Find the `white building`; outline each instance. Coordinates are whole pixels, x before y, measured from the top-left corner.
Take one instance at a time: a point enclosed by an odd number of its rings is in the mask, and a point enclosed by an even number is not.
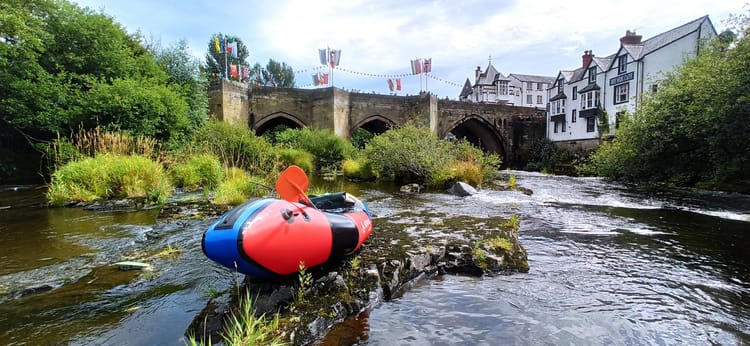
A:
[[[620,48],[614,54],[601,58],[594,55],[590,50],[583,53],[581,67],[570,71],[560,71],[555,81],[549,90],[548,123],[548,139],[571,148],[591,148],[599,144],[599,139],[605,135],[614,135],[622,116],[633,113],[644,93],[657,92],[659,83],[665,78],[665,74],[674,70],[676,66],[682,65],[686,58],[694,58],[707,42],[716,36],[716,31],[707,15],[643,41],[635,32],[628,31],[620,40]],[[605,109],[607,116],[606,122],[609,128],[599,129],[599,121],[604,118],[601,109]]]
[[[458,100],[467,102],[488,103],[502,103],[511,105],[544,109],[548,101],[548,89],[555,81],[555,77],[515,74],[511,74],[506,76],[496,70],[491,61],[484,73],[478,65],[475,71],[475,81],[473,86],[468,78],[465,83]]]

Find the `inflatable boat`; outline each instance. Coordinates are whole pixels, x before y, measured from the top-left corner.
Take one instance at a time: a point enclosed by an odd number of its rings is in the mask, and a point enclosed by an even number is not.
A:
[[[283,199],[268,198],[251,201],[236,207],[223,215],[203,233],[202,248],[207,257],[229,269],[254,277],[263,278],[293,274],[298,272],[302,263],[307,268],[315,267],[333,259],[341,258],[357,251],[372,233],[373,227],[370,210],[359,199],[345,192],[326,194],[309,198],[303,193],[307,188],[307,176],[296,181],[289,179],[288,168],[277,182],[277,189]]]

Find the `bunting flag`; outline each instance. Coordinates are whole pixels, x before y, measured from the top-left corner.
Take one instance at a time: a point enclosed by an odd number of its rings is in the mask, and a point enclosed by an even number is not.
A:
[[[397,91],[401,91],[402,89],[401,79],[396,79],[396,89]]]
[[[330,51],[330,55],[329,62],[331,67],[333,68],[339,65],[341,53],[341,49],[337,50],[331,49]]]
[[[323,65],[328,65],[328,58],[329,60],[330,53],[328,48],[324,49],[319,49],[319,54],[320,64]]]
[[[422,73],[423,64],[422,59],[411,60],[411,65],[412,73],[413,75],[417,75]]]
[[[226,53],[226,40],[224,36],[222,35],[219,36],[220,44],[220,50],[219,48],[220,53]]]
[[[249,78],[250,68],[248,67],[242,67],[242,78],[246,80]]]
[[[388,79],[387,82],[389,90],[390,91],[392,92],[394,89],[394,83],[392,79]]]
[[[238,76],[238,66],[233,64],[231,64],[230,67],[230,74],[232,78],[237,78]]]
[[[221,47],[220,44],[219,38],[218,36],[214,36],[214,44],[216,52],[220,52]]]
[[[233,43],[229,43],[227,49],[228,49],[228,53],[231,54],[232,57],[237,58],[238,58],[238,55],[237,42],[231,42]]]
[[[320,84],[319,74],[314,74],[312,75],[313,85],[315,86],[319,86]]]
[[[425,73],[430,73],[431,71],[431,58],[427,58],[429,59],[424,59],[422,72],[423,71]]]

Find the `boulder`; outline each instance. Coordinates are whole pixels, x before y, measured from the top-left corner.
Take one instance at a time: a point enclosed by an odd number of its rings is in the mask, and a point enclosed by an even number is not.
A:
[[[466,183],[462,182],[457,182],[450,188],[449,192],[454,195],[461,197],[469,196],[473,195],[477,193],[477,190],[470,185]]]

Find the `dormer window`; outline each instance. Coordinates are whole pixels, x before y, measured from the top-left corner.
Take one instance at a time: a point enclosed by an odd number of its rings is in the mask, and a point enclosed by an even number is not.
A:
[[[627,70],[627,55],[623,55],[618,58],[618,74],[621,74],[626,72]]]
[[[592,84],[596,82],[596,67],[594,66],[595,67],[591,67],[588,69],[589,79],[589,84]]]
[[[563,83],[563,79],[559,79],[557,82],[557,90],[558,94],[562,94],[563,92],[563,87],[564,87]]]

